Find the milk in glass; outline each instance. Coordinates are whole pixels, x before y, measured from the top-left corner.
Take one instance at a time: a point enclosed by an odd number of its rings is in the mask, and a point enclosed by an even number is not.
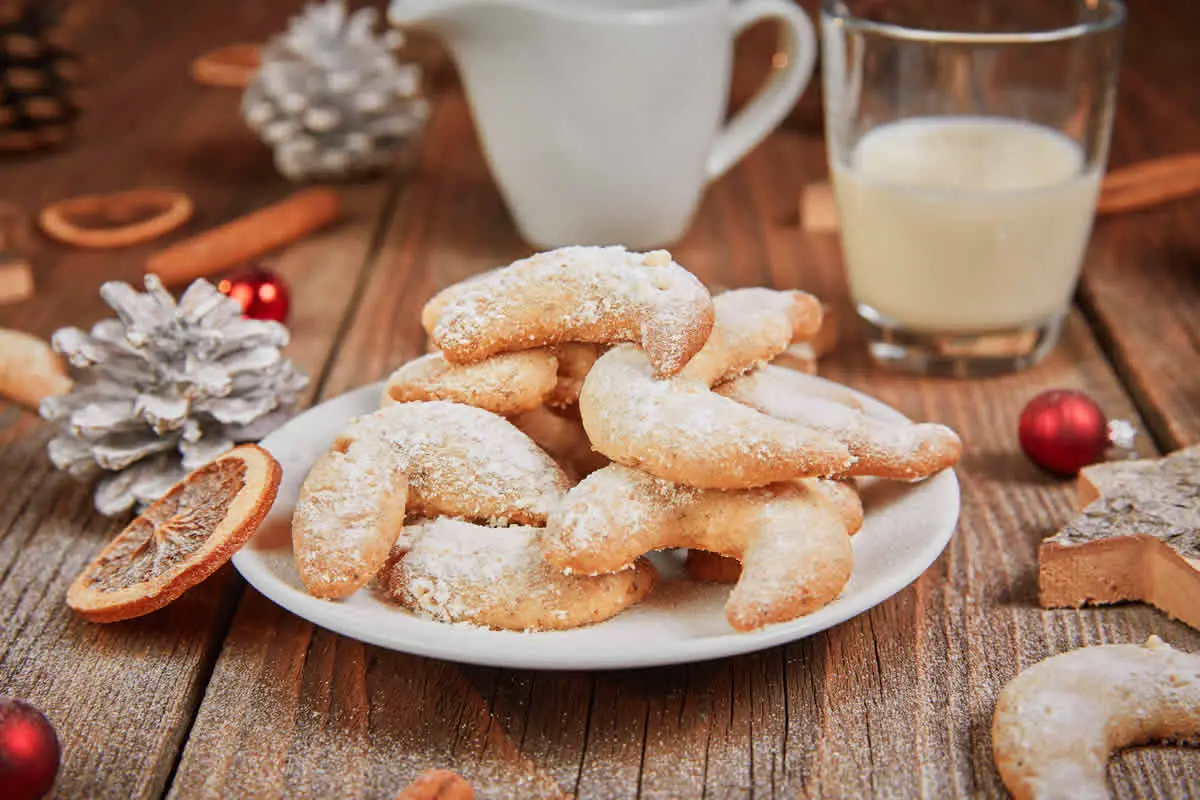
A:
[[[945,116],[911,118],[874,128],[858,140],[845,163],[834,163],[833,173],[850,287],[855,301],[880,322],[909,330],[936,332],[984,332],[1041,325],[1065,311],[1078,276],[1093,217],[1100,177],[1099,168],[1085,169],[1081,147],[1058,131],[1031,123],[1003,118]]]

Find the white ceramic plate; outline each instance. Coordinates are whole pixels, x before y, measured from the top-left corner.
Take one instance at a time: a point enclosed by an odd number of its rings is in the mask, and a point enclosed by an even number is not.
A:
[[[761,650],[827,629],[875,606],[916,580],[943,550],[955,528],[959,510],[959,487],[954,473],[948,470],[917,485],[868,480],[859,482],[866,512],[863,528],[853,539],[855,562],[852,577],[839,599],[805,618],[747,633],[735,632],[725,621],[723,607],[729,587],[684,581],[678,553],[654,554],[661,580],[647,600],[612,619],[593,626],[562,632],[517,633],[430,621],[381,599],[369,586],[342,602],[321,601],[304,593],[293,565],[290,541],[290,521],[301,484],[312,463],[329,445],[348,419],[376,408],[382,384],[358,389],[308,410],[271,434],[261,443],[283,464],[283,479],[275,505],[260,531],[233,559],[235,566],[252,586],[276,603],[312,623],[360,641],[403,652],[473,664],[526,669],[621,669],[698,661]],[[879,402],[859,394],[867,413],[899,421],[905,417]]]

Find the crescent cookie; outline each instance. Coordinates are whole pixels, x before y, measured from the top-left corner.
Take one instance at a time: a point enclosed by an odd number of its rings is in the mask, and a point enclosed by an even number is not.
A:
[[[992,727],[993,755],[1002,779],[1016,800],[1105,800],[1110,797],[1107,779],[1107,760],[1115,750],[1152,741],[1193,741],[1200,736],[1200,656],[1177,651],[1152,635],[1143,645],[1127,644],[1086,647],[1051,657],[1022,671],[1002,690],[995,708]]]
[[[543,529],[519,526],[490,528],[453,518],[443,517],[406,526],[403,541],[393,553],[394,561],[381,574],[381,583],[389,596],[407,608],[441,621],[471,623],[497,629],[523,631],[568,629],[604,621],[643,599],[652,589],[658,573],[647,559],[638,559],[630,570],[596,576],[566,575],[550,566],[545,560],[541,544]]]
[[[444,288],[427,301],[422,310],[421,319],[422,328],[428,336],[432,336],[433,331],[442,312],[446,305],[471,289],[474,283],[491,277],[504,267],[495,267],[469,276]]]
[[[805,479],[808,485],[822,494],[825,500],[834,507],[845,524],[847,534],[852,536],[861,529],[863,521],[863,507],[858,493],[850,481],[834,481],[819,479]],[[718,583],[736,583],[741,573],[741,565],[736,559],[703,550],[689,549],[686,555],[684,567],[689,577],[694,581]]]
[[[594,450],[580,422],[557,414],[544,406],[512,417],[510,421],[562,466],[567,475],[577,480],[607,465],[609,460]]]
[[[778,419],[785,420],[835,437],[846,445],[855,462],[844,474],[848,476],[872,476],[901,480],[919,480],[956,464],[962,455],[962,441],[952,429],[938,424],[898,424],[877,419],[833,399],[816,396],[806,391],[808,383],[801,374],[783,368],[767,365],[715,388],[717,393]]]
[[[827,433],[772,417],[711,391],[710,385],[739,374],[776,355],[794,338],[815,332],[820,326],[820,305],[810,294],[747,288],[722,294],[715,300],[717,321],[709,341],[677,377],[657,380],[645,354],[631,345],[616,346],[598,359],[585,380],[579,406],[582,421],[593,447],[615,462],[640,469],[663,479],[704,488],[734,489],[754,487],[796,478],[847,474],[855,460],[844,443]]]
[[[558,384],[558,360],[543,348],[497,355],[473,364],[451,364],[439,353],[430,353],[402,365],[389,377],[381,399],[381,407],[398,402],[448,400],[473,406],[506,416],[531,410],[543,406]]]
[[[749,630],[797,618],[829,603],[841,592],[851,573],[853,557],[847,526],[839,512],[810,481],[796,481],[740,491],[703,490],[668,482],[615,464],[591,474],[569,492],[547,525],[544,544],[548,562],[557,568],[590,575],[622,570],[649,551],[680,547],[705,550],[740,560],[743,570],[726,603],[726,618],[736,630]]]
[[[570,484],[561,469],[525,435],[500,416],[466,405],[436,401],[395,404],[352,421],[308,474],[301,489],[292,524],[293,547],[300,580],[311,595],[328,598],[346,597],[362,587],[383,565],[400,532],[404,514],[430,516],[445,514],[480,520],[543,524]]]
[[[470,363],[498,353],[572,341],[598,343],[637,342],[645,349],[658,376],[676,374],[704,344],[713,325],[713,302],[706,289],[690,272],[673,262],[668,252],[635,253],[615,247],[567,247],[535,255],[461,285],[449,287],[450,300],[434,298],[429,302],[441,308],[429,335],[452,363]]]
[[[715,320],[712,332],[703,347],[681,373],[681,377],[702,382],[710,386],[743,373],[775,357],[794,342],[802,341],[816,334],[821,327],[822,311],[820,303],[814,296],[802,291],[781,291],[762,288],[747,288],[726,292],[714,300]]]
[[[558,362],[557,384],[546,400],[546,404],[556,408],[564,408],[576,404],[586,376],[602,352],[601,346],[587,343],[569,342],[558,345],[551,349]]]
[[[781,363],[781,356],[746,374],[744,378],[739,376],[718,385],[723,387],[756,375],[755,381],[764,384],[763,391],[779,391],[805,397],[814,397],[834,402],[852,409],[862,411],[863,405],[854,392],[845,386],[793,368]]]
[[[394,454],[386,440],[369,438],[356,440],[340,439],[313,464],[302,485],[292,521],[292,542],[296,568],[301,581],[308,593],[320,598],[340,598],[349,596],[366,584],[384,562],[392,545],[403,527],[408,490],[407,473],[396,466]]]

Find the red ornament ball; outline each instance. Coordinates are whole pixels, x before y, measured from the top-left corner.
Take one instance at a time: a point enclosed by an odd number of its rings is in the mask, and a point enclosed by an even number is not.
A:
[[[237,301],[242,307],[244,316],[251,319],[285,322],[288,315],[290,297],[286,286],[279,276],[266,270],[256,269],[219,281],[217,289]]]
[[[1106,451],[1111,445],[1107,418],[1098,405],[1081,392],[1068,390],[1051,390],[1035,396],[1024,408],[1019,420],[1019,439],[1021,448],[1030,459],[1041,468],[1056,475],[1067,477],[1076,475],[1083,467],[1103,460]]]
[[[60,747],[54,728],[39,710],[25,702],[6,696],[0,696],[0,790],[0,795],[9,800],[36,800],[46,795],[52,786],[59,767]]]

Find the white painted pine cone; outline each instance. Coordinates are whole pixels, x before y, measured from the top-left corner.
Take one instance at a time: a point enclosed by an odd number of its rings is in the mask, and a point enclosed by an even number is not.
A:
[[[397,31],[375,36],[376,9],[364,8],[348,15],[342,0],[332,0],[311,6],[291,21],[289,29],[266,45],[261,68],[243,96],[242,111],[246,123],[274,148],[276,166],[291,180],[337,180],[382,170],[392,162],[398,149],[420,132],[428,116],[428,105],[420,96],[420,69],[417,65],[400,63],[392,53],[404,40]]]
[[[80,479],[103,473],[94,497],[97,509],[108,516],[154,501],[182,475],[216,457],[237,442],[256,440],[286,419],[294,409],[308,378],[280,354],[290,336],[280,323],[243,319],[240,305],[204,280],[196,280],[176,302],[155,275],[145,276],[145,294],[120,281],[103,284],[100,295],[118,315],[99,322],[88,332],[72,327],[57,330],[51,344],[67,361],[76,385],[69,394],[45,398],[38,410],[43,418],[61,423],[60,431],[47,445],[51,461]]]

